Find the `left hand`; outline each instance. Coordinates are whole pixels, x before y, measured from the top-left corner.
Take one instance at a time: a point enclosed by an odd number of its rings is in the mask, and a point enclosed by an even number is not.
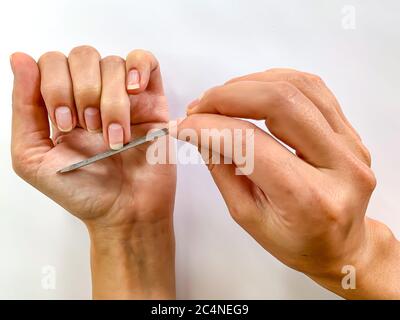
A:
[[[12,54],[11,62],[14,75],[12,141],[12,156],[14,169],[21,177],[85,223],[92,239],[92,261],[122,263],[122,257],[115,259],[97,259],[104,253],[113,254],[119,251],[125,254],[133,253],[141,272],[154,273],[147,276],[137,274],[139,283],[145,278],[156,278],[168,273],[162,280],[154,280],[156,285],[167,283],[166,295],[174,295],[174,247],[172,219],[176,180],[176,167],[171,164],[149,164],[145,156],[149,143],[95,163],[81,169],[65,174],[57,174],[57,170],[111,148],[117,149],[135,137],[145,135],[149,129],[165,126],[169,119],[167,102],[164,93],[159,65],[153,54],[143,50],[132,51],[125,59],[115,56],[101,58],[96,49],[88,46],[81,46],[72,50],[68,57],[58,52],[46,52],[37,63],[25,53]],[[131,83],[132,70],[136,73],[134,87]],[[53,125],[54,135],[50,138],[50,125]],[[158,288],[157,295],[161,298],[163,289]],[[127,250],[132,244],[139,247]],[[94,280],[94,286],[101,282]]]

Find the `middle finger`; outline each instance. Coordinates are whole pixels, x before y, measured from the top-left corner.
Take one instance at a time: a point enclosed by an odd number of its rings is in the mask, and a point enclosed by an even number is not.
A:
[[[101,129],[100,106],[101,84],[100,61],[100,56],[96,49],[89,46],[81,46],[73,49],[70,53],[68,59],[73,86],[74,95],[80,126],[92,132],[96,132]]]

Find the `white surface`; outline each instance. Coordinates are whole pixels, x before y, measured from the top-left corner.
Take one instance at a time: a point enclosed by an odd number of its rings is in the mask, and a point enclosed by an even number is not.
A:
[[[48,50],[58,50],[68,53],[75,45],[88,44],[95,46],[103,55],[118,54],[124,56],[133,48],[145,48],[154,52],[161,64],[167,93],[173,116],[183,115],[185,105],[207,88],[235,76],[278,66],[287,66],[319,74],[330,86],[341,102],[344,110],[372,152],[375,170],[379,183],[369,209],[369,214],[386,222],[396,234],[400,235],[400,217],[398,203],[400,172],[397,167],[400,163],[399,139],[400,135],[399,79],[400,69],[400,2],[396,0],[298,1],[184,1],[12,1],[0,1],[0,105],[1,109],[0,124],[1,138],[0,161],[0,298],[90,298],[90,277],[87,234],[83,225],[58,206],[18,178],[11,170],[9,151],[12,77],[7,58],[14,51],[24,51],[36,57]],[[175,217],[177,244],[178,298],[336,298],[333,294],[319,287],[306,277],[283,266],[262,249],[230,219],[224,204],[206,169],[198,165],[179,166],[179,175]],[[41,285],[42,268],[47,265],[55,266],[57,274],[56,290],[44,290]],[[354,5],[356,10],[356,30],[345,30],[342,26],[342,9],[344,5]]]

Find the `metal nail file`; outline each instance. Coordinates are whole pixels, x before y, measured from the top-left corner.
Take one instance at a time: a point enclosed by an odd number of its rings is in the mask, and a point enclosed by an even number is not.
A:
[[[152,132],[152,133],[146,135],[135,139],[130,142],[122,147],[121,149],[117,150],[110,150],[103,153],[98,154],[92,157],[76,163],[75,163],[56,172],[61,174],[72,171],[86,166],[91,164],[95,162],[109,157],[145,143],[155,140],[157,138],[164,136],[168,134],[168,128],[164,128]]]

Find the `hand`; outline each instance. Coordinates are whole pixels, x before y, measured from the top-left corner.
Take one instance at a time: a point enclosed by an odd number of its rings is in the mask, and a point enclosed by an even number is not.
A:
[[[158,63],[151,53],[141,50],[132,51],[125,60],[116,56],[102,58],[93,47],[83,46],[72,50],[67,58],[60,52],[49,52],[41,56],[38,63],[24,53],[14,53],[10,59],[14,74],[12,142],[12,156],[14,168],[18,175],[87,224],[92,241],[93,296],[101,298],[116,297],[174,297],[174,242],[172,220],[176,179],[175,165],[151,165],[146,160],[147,145],[135,148],[67,174],[56,174],[57,170],[110,148],[117,149],[134,137],[143,135],[152,128],[163,126],[168,122],[168,110]],[[131,270],[115,272],[116,268],[122,268],[129,264]],[[51,139],[48,117],[51,122],[54,134]],[[118,275],[131,279],[119,279]]]
[[[211,162],[208,166],[233,218],[270,253],[287,265],[306,274],[324,286],[345,297],[400,297],[394,285],[381,289],[383,285],[377,282],[388,275],[387,269],[396,266],[399,255],[398,243],[387,228],[379,223],[364,217],[369,200],[376,183],[374,175],[370,167],[370,155],[357,134],[345,117],[337,101],[321,79],[313,75],[287,69],[275,69],[234,79],[221,86],[206,91],[204,95],[189,105],[188,116],[179,126],[178,139],[187,140],[185,130],[194,129],[200,138],[202,129],[234,130],[239,129],[251,129],[254,133],[254,170],[247,175],[237,175],[235,171],[240,170],[239,159],[233,149],[221,146],[235,141],[220,141],[210,144],[209,139],[201,139],[198,147],[208,149],[222,158],[234,160],[232,164]],[[346,265],[354,265],[357,276],[357,290],[347,290],[341,287],[342,269]],[[245,118],[265,121],[269,134],[249,122],[234,118]],[[286,146],[294,149],[296,153],[291,153]]]

